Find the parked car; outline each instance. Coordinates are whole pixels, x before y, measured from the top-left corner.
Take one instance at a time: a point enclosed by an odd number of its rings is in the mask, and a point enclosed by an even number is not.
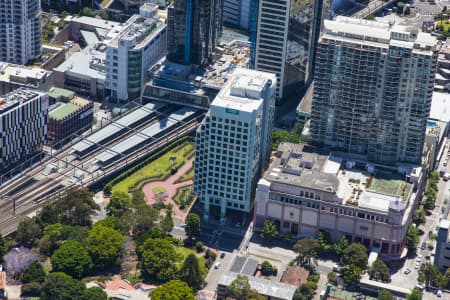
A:
[[[216,269],[219,269],[221,264],[220,262],[216,262],[214,265],[215,270]]]
[[[427,245],[426,242],[424,242],[422,243],[420,248],[423,250],[425,250]]]
[[[421,262],[416,262],[415,267],[415,269],[419,269],[421,264],[419,263]]]
[[[222,260],[225,256],[225,252],[221,252],[220,257]]]
[[[442,297],[442,292],[443,291],[439,290],[436,292],[436,296],[438,297]]]
[[[406,275],[411,273],[413,271],[409,268],[406,268],[404,272],[405,275],[406,273]]]

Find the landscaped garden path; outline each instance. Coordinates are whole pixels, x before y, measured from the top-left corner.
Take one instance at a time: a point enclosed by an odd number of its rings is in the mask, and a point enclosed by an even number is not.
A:
[[[193,181],[191,180],[184,181],[179,183],[175,183],[176,181],[193,167],[193,158],[186,163],[178,169],[176,173],[168,178],[164,181],[157,181],[148,183],[143,186],[143,191],[146,196],[148,205],[151,205],[158,201],[158,199],[163,200],[166,204],[171,203],[173,206],[173,210],[176,216],[184,220],[187,214],[180,209],[177,204],[173,199],[178,189],[187,186],[192,185]],[[161,193],[154,193],[158,190],[166,190],[160,194]]]

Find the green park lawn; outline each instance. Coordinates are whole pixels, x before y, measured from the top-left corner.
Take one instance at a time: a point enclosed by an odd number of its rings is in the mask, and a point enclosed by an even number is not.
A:
[[[195,250],[188,248],[180,246],[175,246],[176,252],[182,256],[182,261],[181,259],[180,268],[181,266],[183,261],[191,254],[192,254],[196,255],[198,258],[199,260],[200,270],[202,274],[203,278],[205,278],[208,272],[208,270],[205,265],[206,260],[205,259],[203,256],[199,257],[197,255],[197,253]]]
[[[188,142],[166,153],[160,157],[134,173],[122,181],[115,184],[112,188],[112,192],[121,192],[128,193],[129,189],[133,187],[138,183],[148,180],[148,182],[154,181],[163,180],[170,175],[171,166],[180,166],[194,153],[194,145],[192,142]],[[174,158],[173,162],[170,158]]]
[[[153,193],[155,194],[159,193],[163,193],[167,191],[166,190],[164,187],[154,187],[152,190]]]

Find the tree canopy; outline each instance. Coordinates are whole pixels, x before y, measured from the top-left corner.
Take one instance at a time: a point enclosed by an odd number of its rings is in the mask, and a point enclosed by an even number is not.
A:
[[[377,299],[380,300],[394,300],[394,296],[393,295],[390,291],[383,289],[378,292],[378,296]]]
[[[88,252],[85,248],[80,242],[68,240],[61,247],[56,250],[51,258],[52,263],[54,270],[66,273],[74,277],[80,278],[85,275],[87,275],[93,266],[93,264]]]
[[[108,298],[106,292],[105,292],[99,287],[92,287],[84,290],[81,296],[80,300],[107,300]]]
[[[191,254],[187,256],[179,273],[179,279],[187,283],[194,291],[199,290],[202,286],[203,281],[203,277],[200,268],[199,262],[195,254]]]
[[[419,232],[417,228],[415,226],[411,225],[410,225],[407,232],[406,241],[406,245],[408,249],[410,252],[414,252],[419,242]]]
[[[275,223],[271,220],[266,220],[263,225],[263,229],[260,234],[260,237],[264,239],[267,239],[274,238],[279,235],[279,232],[277,227]]]
[[[111,228],[100,225],[95,225],[91,230],[86,240],[86,246],[89,253],[92,259],[95,263],[95,268],[101,269],[118,266],[120,263],[121,249],[124,239],[121,233]]]
[[[99,207],[93,200],[93,194],[86,188],[77,189],[73,188],[67,190],[60,201],[55,202],[54,206],[56,210],[60,216],[62,223],[72,225],[87,226],[91,226],[91,216],[95,214]]]
[[[310,266],[312,265],[312,261],[317,257],[317,253],[319,246],[318,247],[318,242],[314,239],[307,237],[306,237],[297,241],[295,245],[294,246],[294,251],[298,254],[297,259],[298,263],[304,266]]]
[[[33,282],[42,283],[45,281],[46,275],[44,270],[41,264],[37,261],[35,261],[30,264],[24,271],[22,275],[22,283],[29,283]]]
[[[182,281],[178,280],[171,280],[166,283],[159,286],[153,291],[151,292],[150,297],[152,299],[160,299],[181,300],[195,300],[195,296],[192,290],[188,285],[188,284]]]
[[[389,278],[389,269],[383,261],[379,259],[377,259],[370,268],[369,270],[369,274],[372,278],[379,279],[383,281],[387,281]]]
[[[414,288],[411,293],[406,296],[406,299],[409,300],[422,300],[422,293],[419,289],[415,288]]]
[[[366,269],[368,259],[367,250],[364,245],[363,245],[359,243],[353,243],[348,246],[343,252],[342,260],[344,264],[348,265],[352,265],[353,264],[357,266],[362,270]]]
[[[197,214],[191,213],[187,216],[186,221],[186,225],[185,230],[186,234],[189,239],[198,239],[200,235],[200,218]]]
[[[56,273],[51,273],[47,276],[46,280],[42,286],[41,291],[40,300],[76,300],[80,299],[82,295],[85,288],[85,285],[79,281],[76,280],[64,273],[54,272]]]
[[[138,248],[138,252],[141,258],[141,264],[144,277],[148,278],[150,280],[155,280],[161,282],[165,282],[174,279],[177,270],[175,264],[180,258],[176,252],[174,247],[167,239],[154,238],[149,238]]]
[[[36,217],[31,218],[26,218],[21,221],[18,226],[15,239],[17,243],[28,248],[33,247],[38,239],[42,236],[42,230],[40,225],[36,221]]]
[[[106,209],[109,215],[119,217],[121,216],[130,208],[131,204],[131,200],[128,194],[123,192],[114,192],[111,196],[110,202],[109,203]]]
[[[2,235],[0,233],[0,263],[4,262],[3,261],[3,258],[6,253],[7,253],[8,249],[6,242]]]
[[[231,283],[227,288],[227,296],[232,298],[236,300],[248,300],[253,299],[257,300],[261,299],[265,299],[264,297],[259,295],[257,291],[251,288],[249,281],[247,276],[241,275],[237,275],[237,276]]]

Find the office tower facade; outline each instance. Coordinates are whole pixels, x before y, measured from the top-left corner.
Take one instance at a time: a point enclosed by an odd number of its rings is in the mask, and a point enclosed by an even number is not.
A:
[[[168,7],[168,59],[174,62],[184,64],[206,65],[210,59],[220,37],[222,30],[222,5],[221,0],[175,0],[172,6]]]
[[[40,0],[2,0],[0,3],[0,61],[4,61],[17,64],[24,64],[31,60],[38,58],[41,54],[41,30]]]
[[[234,27],[245,30],[249,30],[250,20],[250,14],[251,2],[252,0],[223,0],[223,21],[224,25]]]
[[[107,64],[105,86],[110,91],[111,99],[121,101],[131,100],[140,96],[145,76],[147,69],[153,65],[165,55],[167,51],[167,24],[157,16],[157,5],[147,4],[145,10],[141,9],[140,15],[134,15],[129,19],[121,32],[107,44],[106,57]]]
[[[25,89],[19,89],[0,97],[0,170],[10,166],[25,158],[42,147],[47,137],[47,124],[48,96],[47,94]]]
[[[212,103],[209,111],[196,133],[196,148],[194,191],[204,205],[204,218],[208,219],[213,207],[218,208],[222,217],[226,215],[227,208],[248,213],[252,207],[252,198],[257,182],[270,155],[271,135],[273,120],[275,99],[274,97],[276,78],[274,74],[252,70],[237,68]]]
[[[251,66],[258,70],[272,72],[277,75],[277,88],[276,95],[277,99],[286,98],[297,94],[312,77],[312,66],[314,65],[315,51],[318,36],[324,19],[329,17],[332,6],[332,0],[310,0],[306,1],[292,0],[261,0],[258,4],[258,17],[256,35],[256,43],[254,59],[252,59]],[[250,28],[250,36],[254,30]],[[253,3],[252,7],[257,6]]]
[[[400,162],[421,163],[425,135],[426,123],[429,114],[438,54],[435,38],[414,28],[382,22],[338,17],[336,21],[326,21],[318,44],[311,118],[311,135],[315,142],[338,150],[365,155],[371,161],[389,164]]]

